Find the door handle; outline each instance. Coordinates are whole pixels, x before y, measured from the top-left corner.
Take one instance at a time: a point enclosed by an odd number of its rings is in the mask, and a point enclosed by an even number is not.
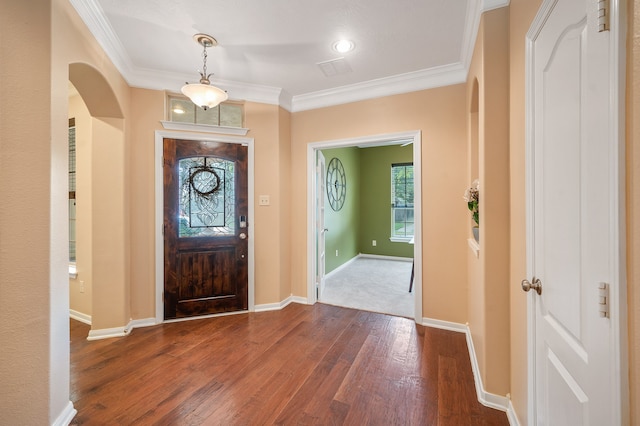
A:
[[[522,280],[521,284],[523,291],[528,292],[532,289],[536,291],[538,295],[541,295],[542,291],[542,285],[541,281],[537,278],[533,277],[533,283],[532,283],[526,279]]]

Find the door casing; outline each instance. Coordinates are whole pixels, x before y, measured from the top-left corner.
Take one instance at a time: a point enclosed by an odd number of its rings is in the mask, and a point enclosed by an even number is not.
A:
[[[227,313],[185,318],[174,320],[164,321],[164,312],[163,296],[164,288],[164,243],[162,230],[163,222],[164,197],[163,160],[163,140],[167,138],[200,141],[208,141],[225,143],[242,144],[247,146],[248,154],[248,275],[248,310],[251,312],[255,311],[255,260],[254,239],[255,235],[254,228],[254,139],[246,137],[236,137],[213,134],[194,133],[171,131],[155,131],[155,140],[154,178],[155,184],[155,219],[154,224],[155,246],[155,272],[156,276],[155,285],[155,322],[159,324],[165,322],[181,321],[216,316],[230,315],[235,313]]]
[[[415,321],[419,324],[423,324],[422,313],[422,216],[421,188],[422,184],[421,153],[421,130],[366,136],[361,137],[313,142],[307,145],[307,304],[314,304],[318,301],[315,288],[317,262],[316,249],[317,245],[316,232],[317,185],[316,178],[316,151],[324,149],[358,146],[380,146],[411,142],[413,147],[414,181],[414,216],[415,220],[414,229],[415,238],[414,253],[414,284],[414,299],[415,303],[414,312]]]

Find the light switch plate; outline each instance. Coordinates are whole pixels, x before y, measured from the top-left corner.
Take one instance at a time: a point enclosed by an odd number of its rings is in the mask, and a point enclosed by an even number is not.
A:
[[[270,199],[269,195],[260,195],[259,198],[259,205],[262,206],[269,206],[270,204]]]

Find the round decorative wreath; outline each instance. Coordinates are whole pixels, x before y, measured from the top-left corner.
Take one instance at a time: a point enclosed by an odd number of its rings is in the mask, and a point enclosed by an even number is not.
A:
[[[205,165],[205,166],[196,167],[190,175],[188,180],[190,185],[194,192],[200,196],[205,197],[210,195],[219,190],[221,183],[220,177],[213,168]],[[196,187],[195,182],[197,176],[204,173],[212,174],[215,178],[215,184],[208,188],[203,188],[201,189]],[[211,181],[207,181],[208,184]]]

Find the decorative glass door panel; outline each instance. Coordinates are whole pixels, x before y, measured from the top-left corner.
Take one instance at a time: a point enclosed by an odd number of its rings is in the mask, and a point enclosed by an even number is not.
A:
[[[235,162],[215,157],[192,157],[179,160],[179,237],[228,236],[236,233],[235,179]]]

